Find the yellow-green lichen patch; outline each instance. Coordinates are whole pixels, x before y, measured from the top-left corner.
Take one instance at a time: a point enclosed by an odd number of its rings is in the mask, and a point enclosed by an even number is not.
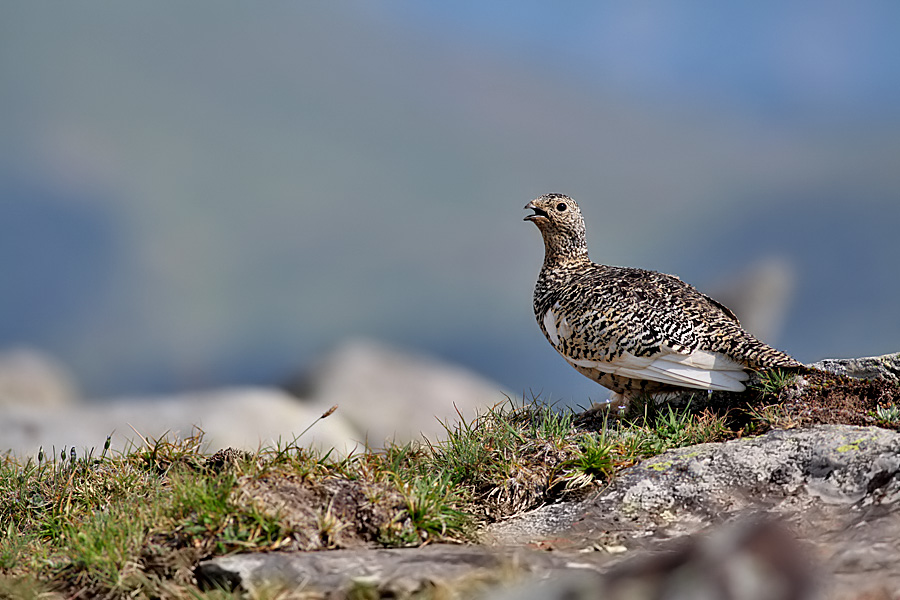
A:
[[[680,453],[672,459],[668,460],[657,460],[651,459],[642,464],[645,468],[654,470],[658,472],[662,472],[668,470],[678,462],[683,462],[699,456],[704,453],[701,451],[692,451],[690,452]]]
[[[684,459],[689,459],[697,457],[701,455],[703,451],[692,451],[690,452],[686,452],[679,455],[679,458]]]
[[[852,451],[858,451],[861,443],[874,439],[871,436],[867,437],[860,438],[852,442],[849,442],[840,446],[836,448],[836,451],[840,453],[844,453]]]
[[[654,461],[651,463],[645,463],[644,465],[646,468],[661,472],[665,471],[672,467],[675,461],[667,460],[669,461]]]

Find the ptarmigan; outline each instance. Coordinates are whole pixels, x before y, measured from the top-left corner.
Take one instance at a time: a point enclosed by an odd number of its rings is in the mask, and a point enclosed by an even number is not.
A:
[[[541,230],[545,247],[545,257],[534,291],[533,305],[538,324],[554,348],[579,372],[613,391],[610,402],[623,408],[636,396],[646,394],[658,396],[685,388],[742,392],[751,370],[774,368],[802,368],[802,364],[786,354],[761,342],[742,329],[736,316],[726,307],[674,276],[641,269],[594,264],[588,257],[584,221],[578,206],[572,198],[561,194],[547,194],[526,204],[535,213],[525,217]]]

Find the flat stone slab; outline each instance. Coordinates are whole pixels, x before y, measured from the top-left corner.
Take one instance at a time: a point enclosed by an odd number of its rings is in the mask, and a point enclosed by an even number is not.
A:
[[[510,569],[546,578],[569,571],[598,570],[594,560],[578,560],[578,555],[566,555],[512,548],[501,549],[482,546],[436,544],[419,548],[340,550],[312,552],[263,553],[241,554],[215,558],[200,564],[194,572],[201,586],[245,590],[254,595],[261,590],[274,589],[300,590],[305,589],[344,593],[356,585],[371,585],[384,594],[404,595],[416,592],[436,584],[450,585],[461,578],[496,575],[503,570]]]

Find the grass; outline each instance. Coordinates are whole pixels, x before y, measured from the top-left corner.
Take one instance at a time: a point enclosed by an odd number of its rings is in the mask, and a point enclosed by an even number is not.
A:
[[[22,462],[8,456],[0,460],[0,598],[71,597],[75,596],[221,598],[232,597],[222,591],[197,589],[190,573],[202,559],[240,551],[316,550],[354,546],[414,546],[433,541],[474,541],[479,525],[554,501],[581,497],[621,469],[673,447],[722,439],[730,435],[723,416],[640,402],[626,419],[607,419],[599,430],[578,425],[575,413],[537,402],[509,401],[446,427],[442,440],[389,446],[382,451],[365,451],[340,459],[310,451],[295,439],[253,452],[226,451],[207,456],[203,451],[202,430],[187,438],[144,439],[122,453],[110,453],[108,439],[98,456],[65,449]]]
[[[797,374],[791,371],[775,368],[757,372],[756,377],[750,386],[765,396],[769,396],[778,398],[783,390],[792,384],[797,380]]]

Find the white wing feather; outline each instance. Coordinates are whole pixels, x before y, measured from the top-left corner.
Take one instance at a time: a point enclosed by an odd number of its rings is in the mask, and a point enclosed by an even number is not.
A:
[[[654,381],[689,388],[739,392],[744,391],[745,387],[742,382],[750,377],[741,364],[721,354],[699,350],[688,354],[679,354],[673,351],[648,357],[637,357],[627,352],[609,361],[600,361],[585,359],[567,359],[571,364],[634,379]]]
[[[560,338],[567,338],[573,333],[573,328],[568,322],[565,316],[560,317],[553,311],[553,307],[559,310],[560,306],[558,302],[550,309],[548,309],[543,318],[543,323],[551,342],[556,348],[560,347]]]
[[[548,336],[555,347],[559,347],[559,337],[556,324],[556,315],[552,309],[548,309],[543,319],[543,323]]]

